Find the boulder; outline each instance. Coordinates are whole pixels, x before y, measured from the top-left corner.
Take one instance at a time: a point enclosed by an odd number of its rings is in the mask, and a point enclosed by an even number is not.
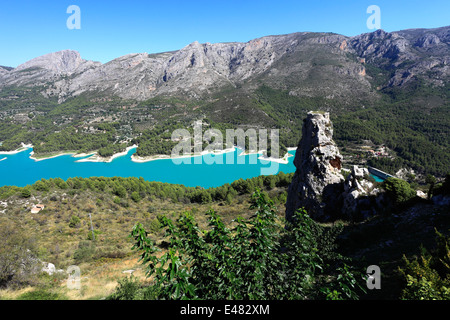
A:
[[[44,268],[43,266],[42,271],[48,273],[49,275],[53,275],[56,271],[56,268],[54,264],[50,263],[43,262]]]

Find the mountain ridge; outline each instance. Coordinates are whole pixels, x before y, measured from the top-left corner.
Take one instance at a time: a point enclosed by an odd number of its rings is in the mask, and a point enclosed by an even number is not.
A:
[[[34,86],[40,84],[47,87],[42,93],[47,97],[58,97],[59,103],[86,92],[97,91],[127,99],[145,100],[160,95],[180,95],[190,98],[198,98],[207,96],[227,86],[243,87],[248,91],[261,81],[269,85],[277,84],[280,89],[290,90],[292,95],[323,95],[326,91],[331,96],[350,96],[353,91],[375,98],[376,94],[372,89],[373,78],[366,73],[366,65],[371,64],[381,69],[398,68],[381,87],[400,87],[409,83],[416,76],[424,77],[427,82],[441,87],[449,77],[449,58],[450,26],[431,29],[409,29],[390,33],[380,30],[351,37],[332,33],[299,32],[281,35],[270,35],[254,39],[247,42],[209,43],[192,42],[180,50],[150,54],[146,53],[131,53],[103,63],[82,59],[78,51],[64,50],[37,57],[10,70],[0,68],[0,88],[7,86]],[[292,84],[291,78],[297,79],[297,83]]]

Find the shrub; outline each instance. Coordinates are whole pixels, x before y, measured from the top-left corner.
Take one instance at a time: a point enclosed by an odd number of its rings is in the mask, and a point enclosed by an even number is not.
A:
[[[416,196],[416,191],[411,188],[410,184],[406,181],[400,179],[394,178],[387,178],[382,184],[383,189],[385,189],[387,194],[393,201],[397,205],[403,204],[410,200]]]
[[[80,241],[77,249],[74,253],[73,257],[76,262],[77,263],[90,261],[95,253],[95,244],[91,241]]]
[[[40,191],[48,191],[49,189],[49,187],[46,182],[41,181],[37,181],[33,186],[35,190]]]
[[[29,198],[31,195],[31,193],[29,189],[27,188],[22,188],[21,192],[21,196],[24,198]]]
[[[7,218],[1,216],[0,221],[0,246],[0,287],[21,286],[27,284],[33,283],[39,271],[39,264],[35,253],[37,249],[33,240],[21,227],[20,225],[17,225]]]
[[[126,189],[122,186],[117,184],[114,187],[114,191],[113,189],[114,194],[121,198],[122,198],[126,197],[127,193]]]
[[[136,298],[137,293],[140,288],[140,284],[138,279],[133,276],[129,276],[131,277],[126,277],[118,281],[118,285],[115,290],[115,291],[112,295],[107,298],[107,300],[132,300]]]
[[[101,233],[99,230],[89,230],[88,237],[87,235],[87,240],[91,240],[89,241],[95,240],[97,239],[97,235]]]
[[[405,283],[401,298],[408,300],[450,300],[450,237],[446,237],[440,233],[436,231],[436,248],[433,253],[429,253],[425,248],[421,248],[421,255],[417,258],[409,260],[404,256],[404,267],[399,269],[400,273],[403,277]]]
[[[158,292],[155,287],[151,286],[146,287],[142,287],[137,277],[131,276],[119,280],[118,285],[115,290],[114,293],[107,297],[106,300],[156,300],[158,296]]]
[[[54,183],[55,181],[56,186],[61,189],[67,189],[68,187],[67,183],[63,180],[60,178],[55,178]]]
[[[41,288],[36,290],[24,293],[17,298],[17,300],[67,300],[68,298],[64,295],[59,294],[54,292],[47,291],[46,289]]]
[[[132,200],[137,203],[138,202],[142,199],[141,198],[140,194],[136,191],[134,191],[133,193],[132,191],[131,198]]]
[[[81,221],[79,217],[74,215],[73,214],[69,222],[69,227],[72,228],[76,228],[80,227]]]

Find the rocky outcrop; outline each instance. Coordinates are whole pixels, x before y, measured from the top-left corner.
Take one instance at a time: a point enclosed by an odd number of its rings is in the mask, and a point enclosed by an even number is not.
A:
[[[412,29],[389,33],[381,30],[356,36],[351,38],[350,43],[358,56],[364,58],[366,62],[376,65],[382,69],[389,70],[394,70],[384,87],[401,87],[412,83],[419,77],[423,79],[427,82],[439,86],[443,86],[448,81],[450,73],[449,65],[450,61],[449,55],[450,33],[450,27],[444,27],[433,29]]]
[[[318,220],[326,220],[327,216],[332,215],[334,210],[340,200],[339,194],[342,193],[344,178],[341,173],[342,157],[335,143],[332,138],[333,134],[332,124],[329,117],[329,113],[309,112],[303,124],[302,137],[297,149],[294,164],[297,168],[290,186],[289,185],[286,207],[286,220],[292,221],[293,214],[299,208],[304,207],[311,216]]]
[[[297,169],[288,190],[288,195],[286,205],[286,219],[292,222],[294,212],[298,209],[304,207],[310,216],[316,220],[327,221],[342,218],[356,219],[365,218],[375,214],[379,208],[384,205],[384,200],[379,196],[380,191],[370,180],[370,175],[367,168],[360,168],[355,165],[350,170],[342,168],[342,157],[333,139],[333,129],[328,113],[309,112],[303,124],[302,133],[302,138],[298,146],[294,162]],[[348,172],[345,179],[342,173],[346,171]]]

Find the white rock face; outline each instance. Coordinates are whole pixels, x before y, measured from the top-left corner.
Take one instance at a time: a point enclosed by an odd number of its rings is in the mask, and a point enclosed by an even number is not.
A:
[[[0,87],[16,85],[23,86],[43,86],[42,95],[50,97],[57,97],[60,102],[84,93],[93,92],[116,96],[127,99],[145,100],[160,95],[180,95],[190,98],[200,98],[227,86],[251,91],[262,83],[274,88],[288,90],[290,94],[300,96],[322,96],[330,98],[350,98],[355,101],[361,97],[378,99],[378,94],[373,93],[370,74],[366,72],[366,63],[377,65],[380,60],[389,62],[395,71],[388,82],[388,86],[402,86],[420,76],[428,82],[442,87],[448,81],[450,60],[448,56],[448,45],[450,37],[449,27],[427,30],[410,30],[388,33],[381,30],[352,37],[327,33],[315,33],[305,32],[263,37],[243,43],[236,42],[224,43],[200,43],[196,41],[176,51],[152,54],[142,53],[128,54],[103,64],[98,62],[83,60],[77,51],[66,50],[44,55],[31,60],[14,69],[0,66]],[[296,85],[292,86],[294,77]]]
[[[69,74],[75,71],[84,61],[80,55],[77,51],[69,50],[65,50],[57,52],[51,53],[33,59],[25,63],[18,66],[14,71],[22,71],[31,68],[40,68],[48,70],[53,72],[56,74]]]
[[[350,173],[347,177],[344,183],[344,191],[342,195],[343,201],[341,211],[342,215],[348,218],[366,218],[375,213],[379,206],[377,203],[376,197],[380,194],[380,189],[374,188],[374,184],[367,179],[370,175],[370,174],[367,168],[361,168],[355,165],[354,165]]]

